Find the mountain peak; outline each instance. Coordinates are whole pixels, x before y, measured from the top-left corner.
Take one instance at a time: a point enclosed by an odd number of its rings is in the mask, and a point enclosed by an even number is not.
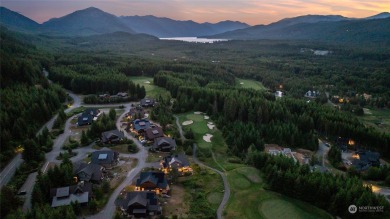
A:
[[[383,12],[381,13],[380,13],[376,15],[371,16],[364,19],[383,19],[388,18],[390,17],[390,13],[388,12]]]

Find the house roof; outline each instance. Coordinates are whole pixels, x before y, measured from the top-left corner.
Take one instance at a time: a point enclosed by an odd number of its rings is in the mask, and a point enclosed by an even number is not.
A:
[[[118,152],[116,152],[109,150],[99,150],[101,151],[96,151],[92,153],[91,159],[91,163],[94,164],[111,164],[117,159],[119,155]],[[100,156],[100,160],[99,158]],[[106,159],[103,159],[104,158]]]
[[[185,167],[190,166],[190,165],[187,158],[184,153],[179,153],[181,154],[171,155],[167,156],[163,158],[163,167],[166,168],[173,164],[172,168],[173,167]]]
[[[92,123],[93,120],[93,116],[89,114],[84,112],[84,113],[81,114],[78,118],[78,123],[77,121],[78,126],[86,125]]]
[[[88,181],[93,180],[98,181],[101,179],[102,175],[102,166],[92,163],[88,164],[84,163],[81,163],[78,168],[74,171],[76,175],[78,175],[84,172],[87,176],[86,176],[82,179]]]
[[[138,131],[142,129],[145,130],[150,127],[150,121],[146,119],[137,119],[133,121],[133,126],[136,131]]]
[[[84,203],[88,203],[90,195],[92,194],[92,187],[91,183],[87,182],[82,183],[84,184],[75,185],[66,187],[56,188],[50,190],[50,196],[52,199],[52,207],[64,206],[65,205],[70,205],[71,202],[76,202],[76,201],[81,204]]]
[[[153,99],[145,98],[143,99],[141,99],[140,104],[142,106],[153,106],[155,102]]]
[[[156,127],[151,127],[147,129],[146,130],[145,137],[150,140],[153,140],[160,137],[163,137],[164,135],[162,128],[158,126],[154,126]]]
[[[164,189],[167,187],[168,183],[163,172],[141,172],[140,178],[136,180],[136,186],[142,186],[140,185],[146,182],[150,182],[154,184],[157,188]],[[151,188],[149,189],[153,189],[155,188]]]
[[[175,139],[168,137],[159,137],[154,139],[154,143],[153,148],[156,149],[171,149],[176,147],[176,143]]]
[[[120,139],[124,138],[124,134],[118,130],[114,129],[116,130],[112,130],[108,131],[102,133],[102,141],[104,142],[108,142],[109,140],[116,139]]]
[[[138,207],[136,212],[134,208],[133,213],[146,213],[146,211],[157,211],[159,210],[158,201],[155,193],[154,192],[146,191],[135,191],[133,192],[128,192],[125,199],[117,202],[115,203],[118,205],[125,209],[126,209],[130,206],[137,204],[144,206],[143,210]]]

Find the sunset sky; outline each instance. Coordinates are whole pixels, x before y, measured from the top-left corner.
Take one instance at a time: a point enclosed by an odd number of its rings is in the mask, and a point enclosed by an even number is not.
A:
[[[374,15],[385,11],[390,12],[390,0],[279,0],[31,0],[27,1],[23,0],[1,0],[1,5],[24,15],[40,23],[54,17],[61,17],[74,11],[93,6],[107,12],[118,16],[123,15],[127,16],[134,15],[154,15],[160,17],[166,17],[178,20],[193,20],[197,22],[216,22],[226,20],[235,20],[245,22],[251,25],[260,24],[266,24],[274,22],[284,18],[310,14],[319,14],[323,15],[336,14],[351,17],[359,18]]]

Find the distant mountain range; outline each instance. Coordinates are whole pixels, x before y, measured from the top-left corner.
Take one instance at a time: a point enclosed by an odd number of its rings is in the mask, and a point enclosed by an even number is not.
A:
[[[230,31],[225,33],[209,36],[211,38],[237,39],[242,40],[265,39],[292,40],[314,40],[335,41],[344,42],[342,41],[354,42],[369,41],[373,42],[385,41],[389,42],[390,36],[390,13],[385,12],[371,17],[359,19],[348,18],[337,15],[331,15],[327,16],[321,15],[309,15],[292,18],[283,19],[277,22],[266,25],[259,25],[239,30]]]
[[[59,18],[54,18],[42,24],[39,24],[32,20],[18,13],[0,6],[0,24],[14,30],[60,35],[81,36],[101,34],[107,34],[116,32],[137,33],[142,33],[159,37],[206,36],[210,38],[217,38],[247,40],[258,39],[299,40],[314,40],[360,42],[366,41],[375,42],[386,42],[390,43],[390,13],[384,12],[370,17],[359,19],[349,18],[338,15],[308,15],[283,19],[277,22],[266,25],[262,25],[250,26],[247,24],[235,21],[223,21],[215,24],[209,23],[197,23],[193,21],[180,21],[152,16],[124,16],[118,17],[93,7],[77,11]]]
[[[215,24],[209,23],[197,23],[193,21],[180,21],[174,20],[167,18],[161,18],[148,15],[150,16],[132,16],[120,17],[120,20],[128,27],[134,30],[139,33],[144,33],[152,35],[159,37],[187,37],[205,35],[212,35],[225,32],[249,27],[249,25],[247,24],[235,21],[223,21]]]
[[[210,23],[197,23],[193,21],[179,21],[166,18],[162,18],[151,16],[136,16],[118,17],[93,7],[77,11],[59,18],[53,18],[40,25],[34,21],[20,14],[10,10],[4,7],[0,7],[0,23],[12,29],[40,32],[48,34],[73,35],[90,35],[112,33],[118,31],[132,33],[143,33],[159,37],[177,37],[207,35],[211,35],[244,28],[249,27],[248,24],[235,21],[225,21],[214,24]]]

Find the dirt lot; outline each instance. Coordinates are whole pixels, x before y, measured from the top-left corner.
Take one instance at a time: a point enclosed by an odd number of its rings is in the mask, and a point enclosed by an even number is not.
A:
[[[110,184],[111,188],[115,188],[121,183],[128,173],[133,167],[133,163],[138,162],[134,159],[127,158],[129,159],[122,159],[120,163],[121,164],[117,166],[111,170],[108,170],[115,176],[111,179]]]
[[[189,208],[188,203],[185,202],[185,196],[186,194],[184,188],[180,185],[172,185],[170,186],[171,190],[171,193],[170,198],[162,198],[163,215],[167,217],[172,217],[170,216],[177,215],[179,219],[180,218],[187,218],[188,216]]]

